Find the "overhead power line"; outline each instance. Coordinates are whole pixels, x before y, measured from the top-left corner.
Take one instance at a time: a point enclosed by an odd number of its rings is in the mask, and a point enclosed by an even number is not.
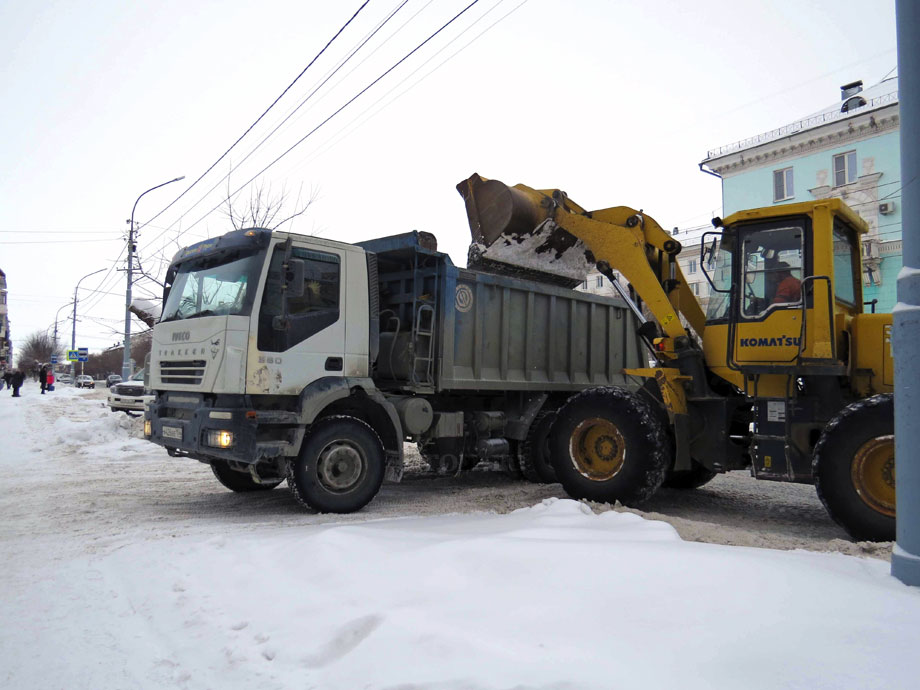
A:
[[[200,204],[226,180],[257,151],[343,68],[409,1],[402,0],[374,29],[365,36],[335,68],[326,74],[294,108],[238,162],[232,165],[227,173],[219,179],[190,207],[160,233],[147,242],[144,248],[150,247],[170,230],[195,208]],[[385,40],[384,44],[394,36],[398,31]],[[213,164],[205,174],[214,168]]]
[[[176,203],[193,188],[231,152],[235,147],[267,114],[325,52],[339,36],[354,20],[368,4],[371,0],[365,0],[348,21],[343,24],[333,36],[298,75],[266,109],[238,138],[216,161],[176,198],[144,224],[140,226],[139,230],[148,223],[153,221]]]
[[[228,195],[234,196],[262,175],[344,110],[427,44],[479,2],[479,0],[474,0],[395,63],[323,120],[256,174]],[[175,239],[192,229],[220,207],[224,202],[219,203],[177,235]]]

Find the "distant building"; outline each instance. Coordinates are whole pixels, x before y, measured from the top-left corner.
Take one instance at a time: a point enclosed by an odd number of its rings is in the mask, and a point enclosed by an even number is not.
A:
[[[878,299],[877,311],[890,312],[896,301],[896,276],[902,265],[900,200],[902,183],[900,165],[898,79],[894,76],[864,90],[861,80],[841,86],[841,100],[817,113],[774,130],[710,151],[701,165],[722,179],[723,215],[727,216],[738,210],[833,197],[841,198],[869,224],[869,232],[863,243],[865,300]]]
[[[7,299],[7,281],[5,272],[0,269],[0,369],[9,368],[12,364],[12,343],[10,338]]]

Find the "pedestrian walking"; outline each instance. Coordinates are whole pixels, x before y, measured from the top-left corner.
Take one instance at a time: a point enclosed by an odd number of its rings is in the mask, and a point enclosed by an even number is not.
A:
[[[46,365],[42,365],[39,371],[38,377],[40,382],[41,394],[44,395],[46,391],[48,382],[48,369]]]
[[[13,373],[11,369],[4,370],[4,372],[2,377],[3,381],[7,387],[7,388],[11,388],[11,382]]]
[[[10,383],[13,390],[12,397],[21,397],[19,391],[23,384],[25,377],[24,373],[20,370],[17,370],[12,374]]]

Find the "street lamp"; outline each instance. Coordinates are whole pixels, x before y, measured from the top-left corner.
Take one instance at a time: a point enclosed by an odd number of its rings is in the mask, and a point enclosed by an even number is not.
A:
[[[81,281],[89,277],[105,270],[105,268],[92,272],[84,276],[77,282],[74,293],[73,308],[72,338],[71,349],[76,349],[75,341],[76,331],[76,313],[78,301],[78,296],[77,294]],[[71,375],[75,374],[74,363],[71,360]]]
[[[148,193],[166,185],[185,179],[185,176],[181,176],[153,187],[143,192],[136,200],[131,213],[128,242],[127,276],[125,315],[124,347],[122,373],[122,378],[127,381],[133,373],[131,369],[130,357],[131,314],[130,310],[132,298],[132,281],[133,259],[135,248],[134,223],[134,215],[137,205],[141,198]]]

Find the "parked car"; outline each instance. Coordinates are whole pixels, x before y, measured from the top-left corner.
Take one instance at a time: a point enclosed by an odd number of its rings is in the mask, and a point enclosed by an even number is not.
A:
[[[114,375],[109,375],[106,379],[106,386],[110,388],[113,384],[119,383],[123,381],[122,376],[117,374],[112,374]]]
[[[135,412],[143,413],[147,403],[152,401],[154,396],[144,388],[144,371],[142,370],[126,381],[119,382],[109,387],[108,405],[112,411],[123,411],[130,415]]]
[[[67,373],[62,373],[57,375],[56,381],[61,384],[73,384],[73,379],[71,375]]]
[[[75,382],[75,387],[80,388],[86,388],[95,389],[95,381],[91,376],[87,375],[81,375],[76,377]]]

